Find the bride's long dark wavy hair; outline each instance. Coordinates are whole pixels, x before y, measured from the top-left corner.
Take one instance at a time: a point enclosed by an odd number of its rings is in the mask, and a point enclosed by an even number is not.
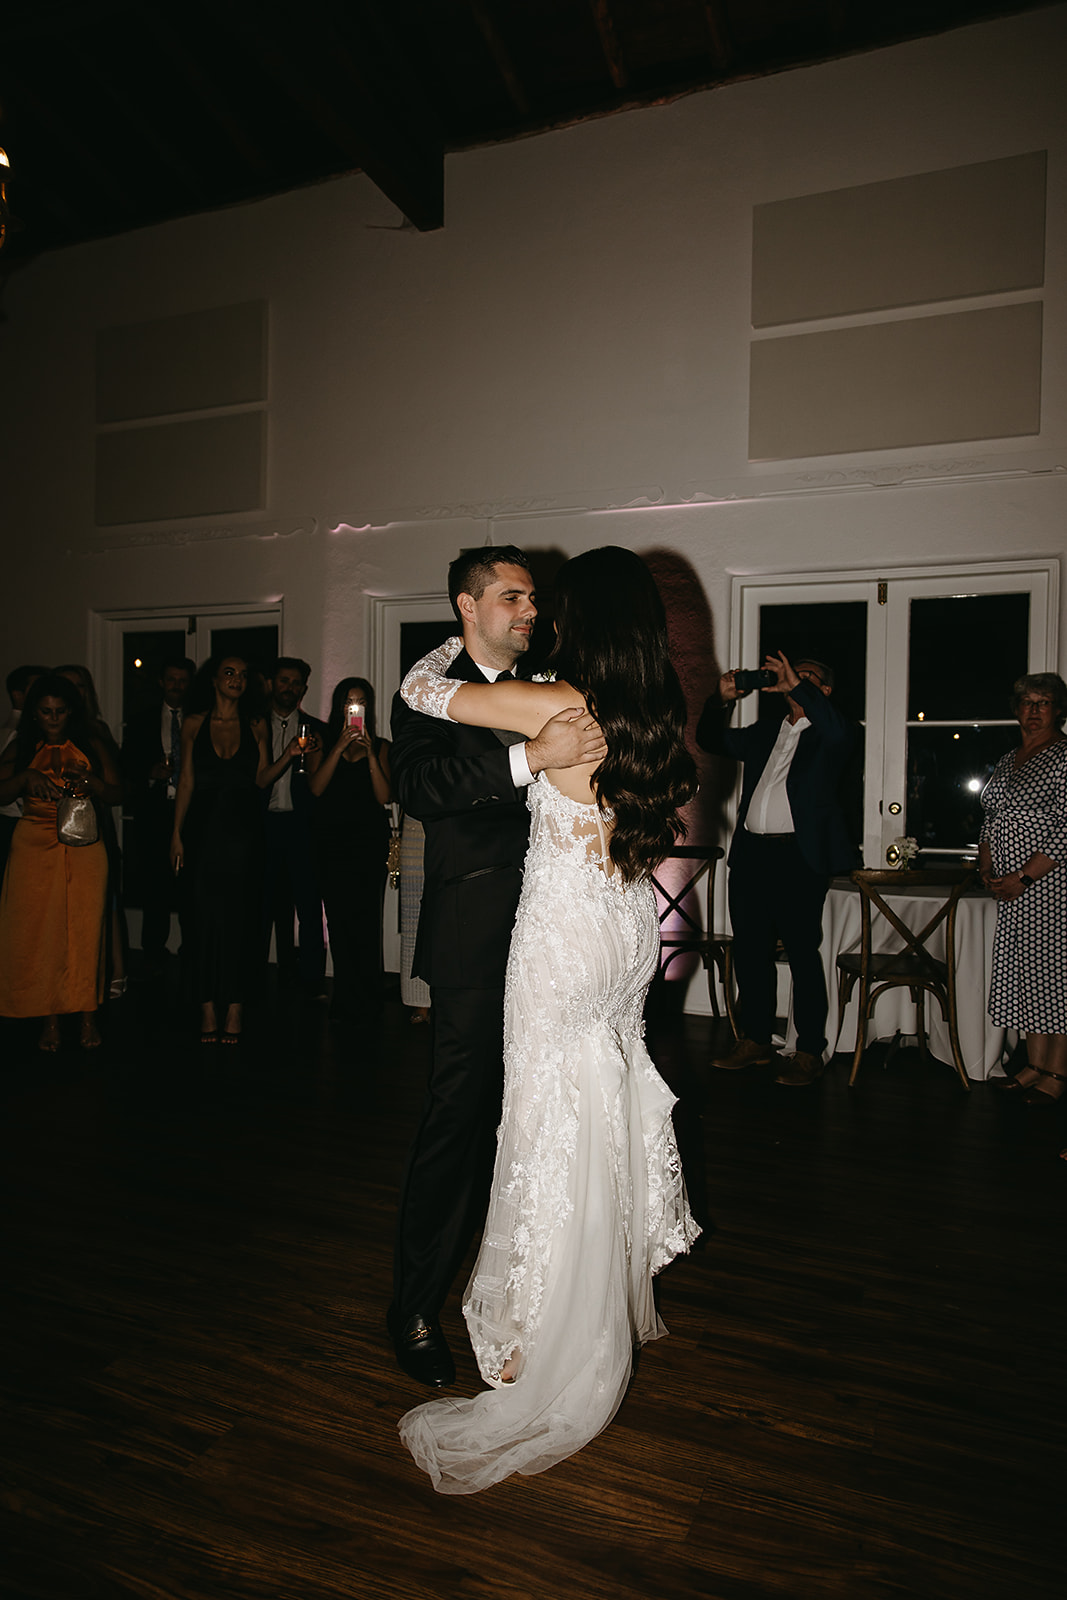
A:
[[[636,880],[655,868],[685,831],[678,809],[696,794],[696,768],[683,742],[686,713],[684,696],[668,654],[664,605],[647,566],[631,550],[610,546],[586,552],[563,565],[555,586],[557,642],[547,665],[583,695],[604,733],[609,752],[595,775],[594,786],[601,809],[611,808],[615,819],[609,854],[627,882]]]

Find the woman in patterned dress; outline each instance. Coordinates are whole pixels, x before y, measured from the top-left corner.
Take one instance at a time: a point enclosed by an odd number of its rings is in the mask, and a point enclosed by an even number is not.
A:
[[[1050,1109],[1067,1091],[1067,962],[1063,953],[1067,926],[1067,743],[1062,730],[1067,711],[1067,685],[1057,673],[1040,673],[1021,676],[1013,687],[1013,709],[1022,729],[1020,746],[1000,759],[982,796],[984,815],[979,852],[981,878],[998,902],[988,1011],[997,1026],[1017,1028],[1026,1035],[1027,1064],[1005,1087],[1031,1107]]]

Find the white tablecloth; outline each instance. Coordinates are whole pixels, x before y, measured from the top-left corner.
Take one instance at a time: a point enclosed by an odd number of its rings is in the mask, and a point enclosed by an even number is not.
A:
[[[962,1056],[969,1077],[978,1080],[1001,1075],[1001,1064],[1017,1037],[994,1026],[986,1013],[991,967],[991,954],[997,903],[984,891],[966,893],[958,903],[956,929],[958,1031]],[[861,903],[859,890],[847,878],[833,879],[824,909],[821,954],[829,996],[828,1051],[850,1053],[855,1049],[858,1007],[855,989],[836,1041],[838,994],[837,954],[860,949],[861,937]],[[906,988],[894,988],[879,997],[868,1030],[868,1041],[916,1034],[915,1007]],[[913,887],[904,894],[878,887],[887,899],[892,892],[893,908],[908,927],[921,928],[933,913],[943,890]],[[926,1010],[929,1050],[939,1060],[952,1063],[947,1024],[942,1021],[937,1000],[927,994]],[[875,909],[872,922],[872,944],[875,952],[900,949],[904,941]],[[929,941],[932,954],[943,959],[945,951],[943,922]],[[785,1049],[796,1049],[791,994]]]

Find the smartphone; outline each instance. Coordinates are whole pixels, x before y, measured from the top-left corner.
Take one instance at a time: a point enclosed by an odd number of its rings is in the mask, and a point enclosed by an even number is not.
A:
[[[360,734],[364,733],[365,721],[365,709],[362,704],[351,703],[346,706],[345,713],[345,726],[349,729],[354,729]]]

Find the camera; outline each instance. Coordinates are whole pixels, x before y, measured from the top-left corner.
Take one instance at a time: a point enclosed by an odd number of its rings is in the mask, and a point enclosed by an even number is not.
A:
[[[742,670],[738,669],[734,675],[734,682],[736,690],[740,693],[751,690],[775,686],[777,682],[777,674],[771,669],[754,669]]]

